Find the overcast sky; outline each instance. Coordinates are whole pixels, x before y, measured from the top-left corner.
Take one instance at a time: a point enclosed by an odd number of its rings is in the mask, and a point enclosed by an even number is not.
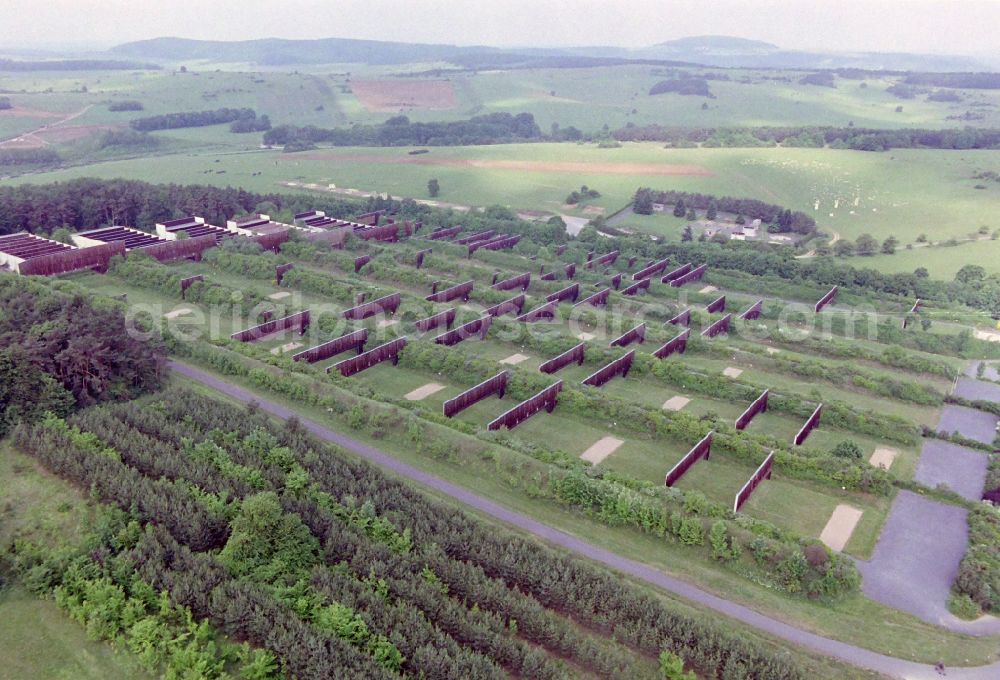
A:
[[[204,39],[234,40],[267,37],[303,38],[346,37],[417,42],[511,46],[624,45],[642,46],[686,36],[713,34],[761,39],[789,49],[935,52],[957,54],[999,54],[1000,0],[432,0],[14,0],[0,0],[0,46],[49,48],[63,40],[78,44],[114,45],[120,42],[168,35]]]

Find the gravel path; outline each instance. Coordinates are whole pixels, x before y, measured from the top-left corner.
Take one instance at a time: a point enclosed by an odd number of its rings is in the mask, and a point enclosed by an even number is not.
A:
[[[986,477],[988,458],[985,453],[940,440],[927,439],[924,443],[914,480],[933,488],[943,483],[966,499],[977,502],[981,499]]]
[[[469,490],[446,481],[404,463],[363,443],[300,417],[301,424],[316,436],[340,446],[379,466],[450,497],[478,511],[535,536],[553,545],[670,592],[771,635],[849,664],[907,680],[939,680],[941,676],[932,666],[898,659],[814,634],[719,597],[647,565],[626,558],[517,512],[512,511]],[[244,403],[257,402],[262,410],[283,419],[298,415],[291,410],[189,365],[170,361],[172,370]],[[963,680],[994,680],[1000,676],[1000,661],[993,664],[976,668],[948,668],[947,677]]]
[[[951,404],[946,404],[943,409],[937,430],[948,433],[957,432],[966,437],[987,444],[991,444],[996,436],[996,429],[998,417],[986,412]]]

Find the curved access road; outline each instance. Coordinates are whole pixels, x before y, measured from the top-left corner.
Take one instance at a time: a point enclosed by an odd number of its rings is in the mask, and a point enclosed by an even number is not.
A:
[[[731,602],[649,566],[602,548],[517,512],[508,509],[469,490],[417,469],[363,443],[300,416],[292,410],[231,384],[195,367],[172,360],[169,366],[177,373],[198,382],[242,403],[257,402],[262,410],[282,419],[297,417],[305,428],[318,437],[341,447],[375,464],[446,495],[492,517],[580,556],[665,590],[764,632],[819,654],[835,658],[848,664],[907,680],[941,680],[942,674],[932,666],[898,659],[801,630],[792,625],[757,612],[748,607]],[[991,665],[975,668],[947,668],[945,678],[964,680],[994,680],[1000,676],[1000,661]]]

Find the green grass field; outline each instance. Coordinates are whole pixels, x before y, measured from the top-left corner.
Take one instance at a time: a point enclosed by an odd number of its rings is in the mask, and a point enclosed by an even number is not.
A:
[[[238,186],[257,191],[295,190],[305,183],[390,192],[395,195],[425,198],[427,179],[436,177],[442,187],[439,200],[470,205],[504,204],[514,208],[560,212],[567,193],[584,183],[603,194],[591,203],[611,213],[626,205],[638,186],[698,191],[724,195],[749,196],[789,206],[815,216],[821,230],[851,239],[868,232],[881,239],[894,234],[901,242],[899,253],[886,259],[905,271],[916,258],[936,276],[955,272],[956,252],[991,269],[1000,271],[1000,258],[989,257],[993,250],[940,248],[910,254],[904,247],[924,233],[933,241],[967,237],[985,224],[991,231],[999,227],[1000,187],[977,191],[973,173],[983,170],[1000,171],[1000,152],[911,150],[875,153],[819,149],[663,149],[656,143],[633,143],[618,149],[599,149],[592,145],[546,144],[436,148],[414,161],[405,148],[339,148],[299,154],[283,154],[278,152],[228,153],[218,150],[97,163],[6,180],[10,183],[27,181],[37,183],[87,176],[107,178],[126,177],[158,182],[195,182]],[[645,230],[644,220],[655,221],[648,229],[651,233],[666,234],[674,217],[631,219],[626,225]],[[696,166],[708,175],[655,175],[671,166]],[[191,140],[211,137],[208,128],[183,131],[177,138]],[[252,140],[225,132],[248,150]]]
[[[906,126],[956,127],[960,125],[947,117],[965,112],[973,103],[983,118],[972,123],[990,127],[1000,123],[999,96],[991,91],[961,91],[962,103],[929,102],[923,97],[902,101],[885,91],[896,78],[872,76],[864,80],[837,79],[836,89],[799,84],[802,72],[763,72],[750,69],[713,71],[727,80],[709,81],[715,99],[671,94],[649,96],[650,87],[667,76],[667,69],[646,64],[584,68],[459,71],[423,77],[449,80],[455,92],[454,107],[441,109],[368,110],[351,90],[351,80],[421,80],[414,73],[448,66],[443,64],[414,64],[387,67],[352,64],[305,66],[294,71],[249,64],[188,62],[188,73],[179,73],[179,64],[171,64],[159,71],[93,71],[8,73],[0,75],[0,88],[12,93],[14,101],[27,107],[56,110],[64,104],[75,111],[84,104],[124,98],[142,100],[150,113],[230,106],[252,106],[279,122],[325,125],[380,122],[401,111],[415,120],[452,120],[485,113],[531,111],[546,131],[554,123],[593,132],[605,125],[614,128],[655,123],[689,127],[821,125],[893,128]],[[109,115],[96,109],[85,122],[115,122],[137,114],[129,112]]]
[[[0,592],[0,655],[0,676],[6,680],[105,680],[112,678],[123,680],[142,680],[150,678],[139,666],[137,660],[124,653],[115,651],[110,645],[88,639],[85,629],[70,618],[51,601],[40,600],[17,585]]]
[[[89,640],[84,628],[57,608],[53,602],[40,600],[15,583],[0,591],[0,676],[6,680],[33,680],[37,678],[51,678],[61,680],[120,678],[137,679],[149,677],[127,653],[117,653],[108,645]],[[84,494],[45,471],[31,458],[13,449],[7,440],[0,440],[0,551],[5,550],[15,536],[50,546],[71,545],[82,534],[93,511]]]
[[[638,186],[752,197],[789,206],[815,216],[821,230],[850,240],[869,232],[881,240],[892,234],[901,241],[898,255],[857,261],[888,271],[908,271],[923,265],[937,276],[950,276],[968,259],[1000,272],[995,244],[977,248],[904,251],[922,233],[933,242],[967,238],[982,226],[999,229],[1000,185],[973,179],[978,171],[1000,172],[999,151],[901,150],[879,153],[808,149],[664,149],[657,143],[629,143],[618,149],[598,149],[594,145],[548,144],[439,148],[419,157],[407,156],[408,148],[343,148],[291,155],[259,151],[260,134],[231,134],[226,125],[156,132],[163,142],[152,156],[121,159],[128,150],[96,150],[95,137],[103,126],[125,126],[133,118],[176,111],[195,111],[223,107],[251,107],[277,124],[331,126],[381,122],[400,111],[367,109],[350,88],[356,80],[421,80],[404,75],[440,65],[393,67],[330,65],[291,72],[237,64],[190,64],[186,74],[172,65],[160,71],[4,73],[0,83],[16,109],[0,113],[0,139],[9,138],[80,111],[79,117],[57,127],[87,128],[91,137],[50,142],[70,167],[4,179],[9,182],[41,182],[85,176],[234,185],[261,191],[290,190],[286,183],[330,185],[425,199],[428,179],[440,180],[442,202],[476,206],[500,204],[516,208],[591,217],[595,214],[563,209],[567,193],[585,183],[603,194],[589,203],[609,215],[625,206]],[[730,79],[709,81],[717,99],[673,95],[648,96],[649,86],[666,76],[662,67],[632,65],[600,68],[503,70],[447,74],[455,93],[453,109],[408,109],[403,112],[416,121],[453,120],[487,112],[532,112],[544,131],[554,123],[596,133],[604,124],[613,130],[629,123],[681,126],[846,125],[881,127],[958,127],[949,117],[973,105],[985,117],[975,125],[1000,125],[1000,95],[992,91],[960,91],[961,103],[928,102],[924,97],[903,101],[885,91],[895,78],[837,79],[837,88],[802,85],[796,72],[717,71]],[[619,225],[673,240],[679,238],[683,220],[659,215],[627,218]],[[109,112],[109,102],[138,99],[146,109],[140,112]],[[698,166],[705,174],[662,174],[666,165]]]

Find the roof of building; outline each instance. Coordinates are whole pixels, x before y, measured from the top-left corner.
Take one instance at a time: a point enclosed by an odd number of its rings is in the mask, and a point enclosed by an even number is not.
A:
[[[79,236],[107,243],[123,241],[127,250],[148,247],[166,240],[142,231],[122,226],[114,226],[80,233]]]
[[[74,247],[57,241],[36,236],[25,232],[0,237],[0,253],[24,260],[40,257],[61,251],[74,249]]]

